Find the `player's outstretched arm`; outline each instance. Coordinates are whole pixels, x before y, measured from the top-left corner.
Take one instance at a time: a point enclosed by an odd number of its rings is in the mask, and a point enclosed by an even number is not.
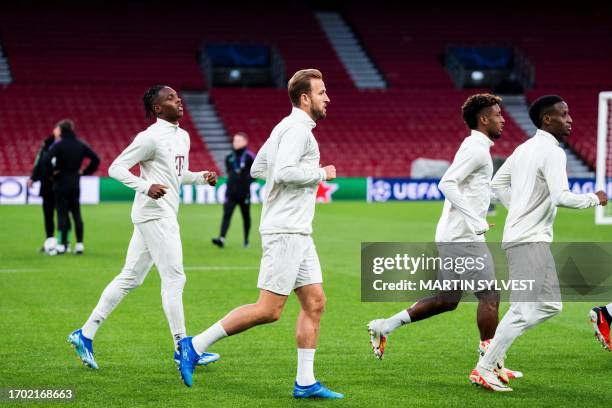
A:
[[[452,163],[443,176],[438,186],[445,196],[456,209],[462,214],[466,221],[473,229],[476,234],[483,234],[489,229],[489,225],[486,220],[481,218],[468,204],[466,199],[459,189],[459,184],[464,180],[478,168],[484,164],[484,157],[474,150],[468,149],[458,151]]]
[[[181,185],[197,185],[208,184],[212,186],[216,185],[217,179],[217,174],[214,172],[206,170],[205,171],[193,172],[189,170],[189,150],[185,158],[184,168],[183,173],[184,171],[183,177],[181,181]],[[185,141],[189,147],[190,145],[190,140],[189,136],[185,131],[184,135]]]
[[[218,178],[216,172],[207,170],[198,172],[192,172],[188,170],[185,170],[181,184],[184,185],[196,184],[197,185],[207,184],[215,187]]]
[[[555,148],[547,157],[544,163],[543,173],[549,190],[552,203],[557,206],[576,209],[582,209],[600,205],[600,199],[595,193],[579,194],[572,193],[569,189],[569,184],[566,169],[566,154],[559,148]]]
[[[496,198],[509,210],[511,198],[511,175],[513,159],[513,155],[511,155],[498,170],[492,180],[491,185],[491,189]]]
[[[309,134],[306,130],[300,129],[296,129],[290,135],[284,134],[279,144],[273,176],[275,183],[302,186],[317,184],[322,181],[326,180],[326,172],[321,168],[304,168],[300,166],[300,160],[306,149],[308,142]]]
[[[113,162],[109,168],[108,172],[109,176],[117,180],[128,187],[140,193],[147,195],[153,183],[135,176],[128,170],[136,164],[140,162],[149,160],[153,158],[155,150],[154,142],[145,134],[141,133],[134,140]]]
[[[217,182],[218,178],[216,172],[210,171],[203,171],[202,174],[204,178],[206,183],[212,186],[215,186]]]
[[[268,142],[266,142],[259,151],[256,156],[250,170],[250,174],[252,178],[266,180],[268,170],[267,155],[267,148]]]

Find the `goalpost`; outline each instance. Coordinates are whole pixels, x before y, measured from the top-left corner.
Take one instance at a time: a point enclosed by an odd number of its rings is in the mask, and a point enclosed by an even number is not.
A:
[[[612,92],[600,92],[599,97],[598,126],[597,141],[596,185],[596,190],[605,190],[609,196],[612,191]],[[596,207],[596,216],[595,218],[596,224],[612,224],[612,204],[605,207],[599,206]]]

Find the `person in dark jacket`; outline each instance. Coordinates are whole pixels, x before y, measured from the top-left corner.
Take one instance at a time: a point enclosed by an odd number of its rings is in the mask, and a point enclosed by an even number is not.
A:
[[[46,246],[54,247],[55,243],[54,239],[55,231],[54,215],[55,209],[55,200],[53,188],[53,169],[50,163],[45,159],[53,142],[59,141],[60,135],[60,129],[56,126],[53,130],[51,135],[44,140],[37,154],[30,178],[27,183],[28,188],[31,189],[34,182],[40,182],[39,196],[42,198],[42,204],[44,220],[44,225],[46,237],[45,245],[41,248],[41,252],[44,252]],[[49,242],[53,239],[53,243]]]
[[[77,138],[74,132],[74,124],[71,120],[67,119],[59,122],[58,126],[61,132],[60,140],[52,145],[47,156],[47,161],[53,165],[53,175],[55,199],[58,217],[58,228],[60,232],[60,239],[57,249],[58,254],[66,253],[68,244],[68,234],[70,227],[68,215],[71,212],[75,227],[76,239],[75,254],[82,254],[84,250],[83,241],[84,228],[80,210],[80,175],[92,175],[98,168],[100,161],[96,153],[84,142]],[[81,170],[82,163],[85,158],[91,160],[85,169]]]
[[[225,238],[230,225],[231,218],[234,210],[237,205],[239,205],[243,220],[243,244],[245,248],[249,246],[249,233],[251,224],[250,209],[250,185],[253,180],[250,174],[251,167],[254,160],[254,154],[247,149],[248,143],[248,136],[242,132],[237,132],[232,139],[233,151],[227,155],[225,162],[227,179],[227,185],[220,236],[212,239],[213,244],[223,248],[225,244]]]

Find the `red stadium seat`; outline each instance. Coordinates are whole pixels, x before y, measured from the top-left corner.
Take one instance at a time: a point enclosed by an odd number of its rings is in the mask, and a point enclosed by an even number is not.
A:
[[[147,127],[140,98],[144,91],[143,87],[125,87],[74,85],[69,86],[55,85],[30,85],[12,84],[0,93],[0,149],[6,168],[0,174],[25,175],[30,173],[35,156],[43,139],[48,136],[55,123],[64,118],[69,117],[75,121],[77,134],[91,145],[101,158],[101,166],[96,174],[105,176],[112,161],[131,141],[136,134]],[[191,139],[190,167],[194,169],[207,169],[218,170],[213,160],[199,137],[187,112],[181,123],[182,127],[190,133]]]
[[[472,91],[440,90],[413,90],[361,91],[353,89],[335,89],[328,84],[328,90],[331,100],[327,118],[319,121],[314,131],[320,146],[322,164],[336,164],[339,176],[410,176],[411,162],[418,157],[451,160],[459,144],[468,132],[462,121],[459,108]],[[270,89],[235,89],[220,88],[212,90],[211,97],[230,132],[242,130],[249,134],[252,146],[257,149],[262,145],[277,122],[289,113],[290,106],[286,91]],[[507,117],[503,139],[497,142],[492,151],[494,155],[507,156],[526,137],[513,121]]]
[[[144,126],[140,97],[145,88],[155,83],[167,83],[181,90],[203,90],[208,88],[196,58],[203,42],[237,42],[266,43],[276,48],[284,59],[288,76],[300,68],[315,67],[322,70],[332,102],[326,119],[320,122],[315,131],[321,146],[322,162],[336,164],[340,176],[409,176],[411,162],[419,157],[450,160],[467,131],[458,110],[467,96],[479,90],[456,90],[440,60],[448,44],[505,45],[520,47],[535,66],[537,88],[527,94],[529,99],[551,91],[567,98],[576,126],[569,143],[590,165],[594,165],[596,150],[597,91],[612,89],[612,33],[612,13],[595,13],[587,6],[555,19],[540,19],[538,5],[514,6],[504,12],[503,18],[484,19],[462,4],[436,7],[383,0],[376,3],[356,0],[342,3],[344,15],[391,86],[389,90],[357,91],[306,2],[266,2],[266,18],[252,18],[260,13],[262,5],[240,3],[240,12],[221,3],[194,3],[182,8],[178,7],[164,20],[169,29],[160,29],[157,10],[129,4],[106,4],[102,7],[78,1],[58,12],[55,4],[41,4],[34,10],[28,3],[4,5],[0,18],[2,42],[15,82],[0,91],[0,174],[28,174],[40,142],[57,120],[67,116],[76,120],[79,132],[102,156],[101,176],[115,156]],[[229,132],[247,131],[256,150],[279,120],[290,111],[286,91],[268,88],[245,89],[213,88],[210,96]],[[216,168],[210,155],[197,135],[188,112],[182,124],[192,135],[192,168]],[[491,151],[494,155],[507,156],[527,135],[507,116],[504,134]],[[596,38],[599,47],[584,47]]]

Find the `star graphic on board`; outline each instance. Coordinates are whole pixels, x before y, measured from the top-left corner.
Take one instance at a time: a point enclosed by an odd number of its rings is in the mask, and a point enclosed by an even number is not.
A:
[[[316,195],[316,201],[320,203],[328,203],[332,201],[332,196],[334,192],[338,189],[338,184],[332,183],[328,183],[324,181],[319,184],[318,189]]]

